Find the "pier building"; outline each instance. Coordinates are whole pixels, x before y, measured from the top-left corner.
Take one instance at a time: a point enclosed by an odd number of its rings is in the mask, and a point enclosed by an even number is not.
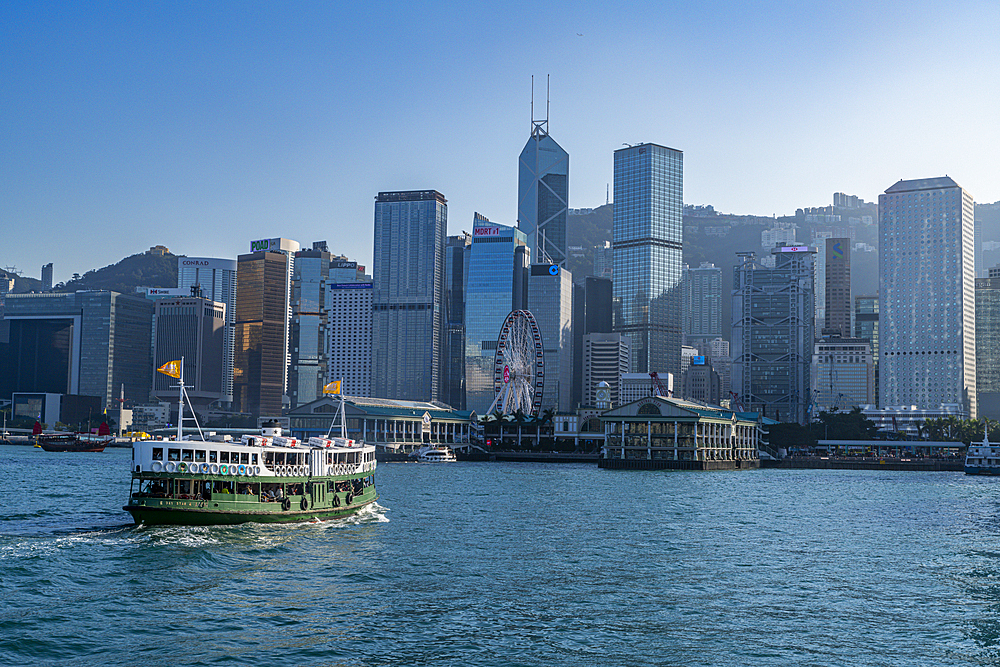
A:
[[[606,444],[598,467],[616,468],[701,469],[699,470],[755,468],[760,466],[759,446],[764,434],[756,413],[742,413],[716,406],[660,396],[650,396],[602,413],[600,417],[605,429]]]

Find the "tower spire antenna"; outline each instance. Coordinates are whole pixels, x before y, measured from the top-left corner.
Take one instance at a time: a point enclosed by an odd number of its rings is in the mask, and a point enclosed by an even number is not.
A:
[[[550,89],[550,74],[547,74],[546,93],[546,116],[545,120],[547,129],[549,119]]]
[[[534,77],[535,76],[531,75],[531,94],[530,113],[532,125],[534,124],[533,102],[534,82]]]

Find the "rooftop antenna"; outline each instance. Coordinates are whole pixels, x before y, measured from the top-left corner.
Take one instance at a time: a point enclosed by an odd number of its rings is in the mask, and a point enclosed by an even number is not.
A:
[[[538,138],[543,137],[548,135],[548,108],[549,104],[548,95],[548,80],[547,84],[546,116],[544,120],[534,120],[533,103],[534,79],[533,74],[531,78],[532,83],[531,102],[532,130],[532,137]]]

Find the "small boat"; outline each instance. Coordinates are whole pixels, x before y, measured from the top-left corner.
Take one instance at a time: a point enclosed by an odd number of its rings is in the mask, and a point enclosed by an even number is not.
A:
[[[252,522],[271,523],[303,522],[351,515],[376,502],[378,496],[374,483],[375,447],[343,437],[311,437],[306,441],[284,436],[278,421],[263,422],[260,435],[244,435],[240,441],[222,442],[184,438],[182,431],[183,416],[179,415],[176,441],[139,441],[132,444],[131,474],[132,481],[128,503],[122,508],[131,514],[136,524],[222,525]],[[346,436],[342,398],[339,411],[342,436]],[[185,397],[183,378],[179,375],[181,394]]]
[[[40,433],[37,437],[35,446],[49,452],[101,452],[114,441],[114,437],[80,433]]]
[[[984,440],[979,443],[970,443],[965,460],[964,470],[966,475],[1000,475],[1000,444],[990,443],[984,428]]]
[[[419,449],[415,454],[417,461],[422,462],[455,462],[457,459],[453,451],[447,446],[432,446]]]

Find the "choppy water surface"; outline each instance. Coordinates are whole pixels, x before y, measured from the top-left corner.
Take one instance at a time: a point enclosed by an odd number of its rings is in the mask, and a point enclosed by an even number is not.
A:
[[[0,447],[0,665],[216,665],[899,665],[1000,664],[1000,480],[969,478],[957,473],[834,471],[655,472],[602,471],[587,465],[501,464],[383,464],[378,471],[379,507],[349,520],[292,526],[135,528],[121,508],[128,491],[128,450],[109,450],[100,454],[56,454],[25,447]]]

